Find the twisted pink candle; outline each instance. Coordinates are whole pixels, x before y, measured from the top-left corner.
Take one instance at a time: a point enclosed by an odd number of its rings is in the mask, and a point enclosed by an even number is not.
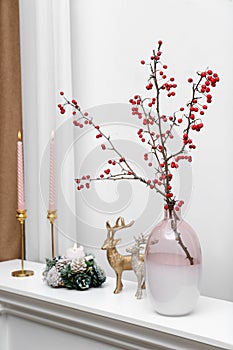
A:
[[[54,133],[53,131],[51,135],[50,146],[50,173],[49,192],[49,209],[50,211],[54,211],[55,209],[55,148],[54,137]]]
[[[18,210],[23,210],[25,209],[24,196],[24,180],[23,153],[23,145],[21,137],[21,133],[19,130],[18,134],[17,149],[17,187],[18,193],[17,191],[18,197]]]

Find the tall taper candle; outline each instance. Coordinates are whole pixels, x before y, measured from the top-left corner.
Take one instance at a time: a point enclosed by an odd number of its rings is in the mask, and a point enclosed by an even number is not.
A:
[[[17,151],[17,184],[18,204],[18,210],[25,210],[24,190],[24,171],[23,152],[23,146],[21,133],[22,132],[18,131]]]
[[[54,211],[55,209],[55,147],[54,136],[54,132],[53,130],[51,134],[50,145],[50,173],[49,192],[49,209],[50,211]]]

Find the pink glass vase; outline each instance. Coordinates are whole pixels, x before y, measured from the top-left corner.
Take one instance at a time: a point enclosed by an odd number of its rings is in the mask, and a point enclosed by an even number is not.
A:
[[[202,264],[202,258],[200,246],[198,238],[193,229],[182,219],[174,212],[169,212],[167,209],[163,220],[155,226],[149,236],[146,248],[145,258],[146,280],[146,286],[148,295],[156,312],[169,316],[178,316],[190,313],[196,307],[200,293],[200,284]]]

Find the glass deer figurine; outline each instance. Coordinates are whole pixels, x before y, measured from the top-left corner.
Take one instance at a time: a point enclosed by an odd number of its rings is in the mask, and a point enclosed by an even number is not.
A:
[[[135,241],[134,245],[126,249],[127,253],[131,253],[132,259],[132,268],[137,278],[137,288],[135,296],[138,300],[142,298],[142,289],[145,289],[145,279],[144,258],[144,254],[140,254],[140,252],[143,247],[147,242],[147,237],[146,237],[142,234],[137,238],[134,237]]]

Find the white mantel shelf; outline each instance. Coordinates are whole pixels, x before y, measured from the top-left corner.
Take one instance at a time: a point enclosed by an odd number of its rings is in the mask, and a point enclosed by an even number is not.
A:
[[[17,335],[17,342],[14,343],[15,327],[19,330],[19,334],[29,331],[22,328],[29,326],[32,338],[34,333],[40,336],[41,346],[46,329],[49,329],[46,350],[64,349],[63,339],[65,333],[67,350],[76,338],[76,344],[82,344],[87,349],[131,349],[142,350],[151,349],[200,350],[233,349],[233,303],[205,297],[201,297],[198,305],[195,311],[189,315],[181,317],[167,317],[159,315],[153,311],[151,304],[145,294],[143,299],[138,300],[134,297],[136,286],[135,282],[124,281],[124,290],[119,294],[114,296],[115,279],[110,278],[99,288],[92,288],[86,291],[76,291],[63,288],[53,289],[44,284],[42,280],[42,272],[45,265],[37,263],[26,261],[25,268],[35,270],[35,275],[31,277],[19,278],[10,276],[12,271],[20,269],[21,265],[19,259],[0,263],[0,350],[37,349],[36,342],[31,348],[23,336]]]

